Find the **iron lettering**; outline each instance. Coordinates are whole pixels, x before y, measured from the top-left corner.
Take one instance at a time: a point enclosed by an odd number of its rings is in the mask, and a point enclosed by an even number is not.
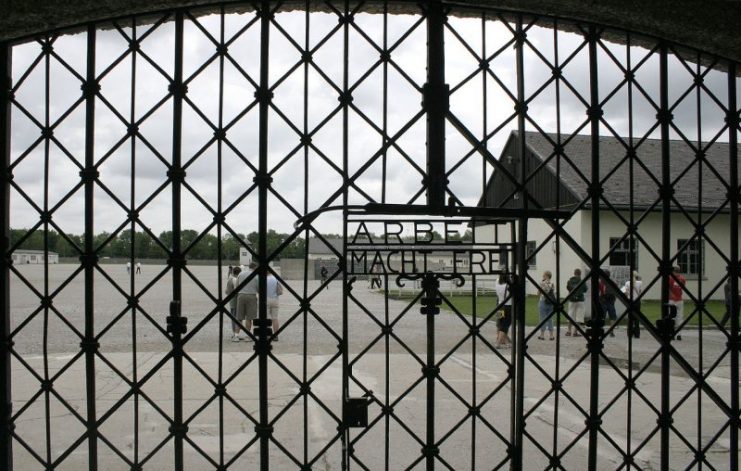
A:
[[[393,275],[431,272],[443,272],[466,275],[481,274],[498,274],[504,271],[507,258],[505,254],[511,250],[511,244],[486,242],[481,244],[473,239],[468,220],[418,220],[414,219],[372,220],[353,220],[348,220],[347,265],[348,275],[364,275],[372,273]]]

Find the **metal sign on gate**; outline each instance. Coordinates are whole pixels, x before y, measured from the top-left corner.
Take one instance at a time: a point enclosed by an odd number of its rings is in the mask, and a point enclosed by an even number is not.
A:
[[[368,219],[352,218],[347,220],[348,235],[346,268],[348,275],[362,275],[374,273],[388,275],[405,275],[438,271],[460,275],[497,275],[507,271],[508,252],[512,251],[513,243],[494,241],[479,242],[465,235],[470,223],[470,219],[456,219],[378,218]]]

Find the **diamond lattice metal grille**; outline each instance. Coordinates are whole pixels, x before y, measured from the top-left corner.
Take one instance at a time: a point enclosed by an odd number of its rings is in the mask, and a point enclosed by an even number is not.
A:
[[[2,328],[0,456],[2,469],[318,469],[639,469],[650,468],[737,469],[739,460],[739,95],[738,64],[657,39],[560,18],[469,8],[440,1],[422,2],[413,13],[394,14],[394,2],[296,4],[263,1],[221,4],[107,21],[0,45],[0,109]],[[378,255],[362,274],[349,268],[358,238],[368,238]],[[510,348],[502,338],[504,305],[511,305]],[[424,257],[424,269],[405,270],[416,263],[403,249]],[[358,220],[381,229],[361,232]],[[507,248],[485,252],[486,243]]]

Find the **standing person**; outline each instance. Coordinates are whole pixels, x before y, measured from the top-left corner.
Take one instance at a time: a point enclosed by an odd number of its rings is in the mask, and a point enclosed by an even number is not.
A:
[[[730,279],[724,284],[724,292],[725,308],[726,310],[722,319],[720,323],[722,327],[725,327],[731,317],[731,302],[732,298],[731,287]],[[738,310],[741,303],[741,295],[740,293],[737,299],[736,309]]]
[[[669,290],[669,304],[676,306],[676,315],[674,323],[675,327],[675,332],[678,331],[683,321],[683,309],[684,305],[683,298],[683,292],[686,281],[685,277],[681,275],[681,269],[677,266],[673,266],[673,272],[668,278]],[[682,340],[682,336],[678,334],[674,337],[678,340]]]
[[[327,281],[328,273],[326,266],[322,265],[320,270],[321,282],[323,286]],[[328,286],[327,284],[327,288],[328,290]]]
[[[632,272],[631,279],[627,280],[622,290],[626,297],[629,299],[630,303],[628,315],[628,337],[632,336],[636,338],[640,338],[640,324],[637,318],[637,314],[640,310],[641,302],[639,297],[642,291],[642,281],[640,276],[636,270]]]
[[[231,298],[229,302],[231,315],[234,319],[231,320],[232,333],[231,342],[240,342],[240,325],[244,319],[239,317],[237,310],[238,294]],[[232,268],[227,281],[225,291],[226,295],[228,296],[235,290],[238,285],[238,277],[241,271],[241,268],[237,266]]]
[[[242,286],[239,292],[237,306],[237,316],[240,322],[245,322],[245,326],[248,334],[252,333],[252,322],[257,316],[257,301],[258,277],[254,276],[251,280]],[[237,287],[241,284],[251,275],[252,275],[257,267],[257,263],[251,262],[248,267],[249,269],[239,273]],[[251,335],[247,335],[244,341],[252,341]]]
[[[599,282],[599,301],[604,313],[605,313],[610,322],[610,327],[612,327],[617,319],[615,304],[616,297],[615,290],[611,284],[606,282],[606,280],[610,280],[610,274],[609,270],[604,270],[605,278],[601,278]],[[610,336],[615,337],[614,329],[610,329]]]
[[[371,271],[371,290],[375,286],[379,289],[383,288],[382,287],[380,275],[379,270],[377,265],[374,265]]]
[[[137,262],[136,265],[136,274],[141,274],[141,262]]]
[[[511,324],[512,314],[511,315],[512,303],[510,285],[505,274],[500,274],[498,281],[494,288],[496,293],[499,306],[500,317],[497,320],[497,330],[498,328],[496,347],[505,347],[512,344],[508,336],[508,330]]]
[[[725,312],[721,321],[720,324],[724,328],[726,324],[730,319],[731,305],[731,291],[730,280],[724,284],[724,296]]]
[[[278,313],[279,315],[279,297],[283,292],[282,286],[272,272],[267,275],[266,286],[267,309],[268,315],[271,320],[273,334],[272,339],[274,341],[278,341],[278,337],[277,333],[279,328]]]
[[[376,265],[373,265],[371,269],[369,277],[370,279],[370,289],[374,289],[375,286],[376,288],[376,281],[377,281],[376,277],[377,269]]]
[[[550,336],[550,340],[554,340],[552,315],[555,298],[554,287],[551,281],[552,275],[551,271],[544,271],[540,285],[541,293],[539,303],[540,334],[537,339],[544,340],[544,335],[546,328],[548,331]]]
[[[580,284],[582,281],[580,268],[576,268],[573,275],[567,282],[566,288],[569,292],[569,302],[568,313],[571,320],[568,325],[566,336],[572,336],[572,325],[574,328],[573,335],[576,336],[580,335],[574,323],[578,323],[584,326],[584,301],[587,288],[586,283]]]
[[[131,262],[129,261],[127,261],[126,266],[127,274],[130,274],[131,272]]]

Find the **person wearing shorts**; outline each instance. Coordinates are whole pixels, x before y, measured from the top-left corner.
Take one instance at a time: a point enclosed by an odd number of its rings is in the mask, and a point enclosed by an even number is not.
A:
[[[257,300],[258,278],[259,277],[255,276],[241,288],[239,292],[237,304],[237,318],[240,322],[244,322],[248,334],[251,334],[253,321],[257,316]],[[244,281],[252,275],[257,267],[256,263],[253,262],[249,264],[249,270],[242,271],[239,275],[237,285],[241,285]],[[251,340],[251,336],[249,335],[245,337],[246,342]]]

